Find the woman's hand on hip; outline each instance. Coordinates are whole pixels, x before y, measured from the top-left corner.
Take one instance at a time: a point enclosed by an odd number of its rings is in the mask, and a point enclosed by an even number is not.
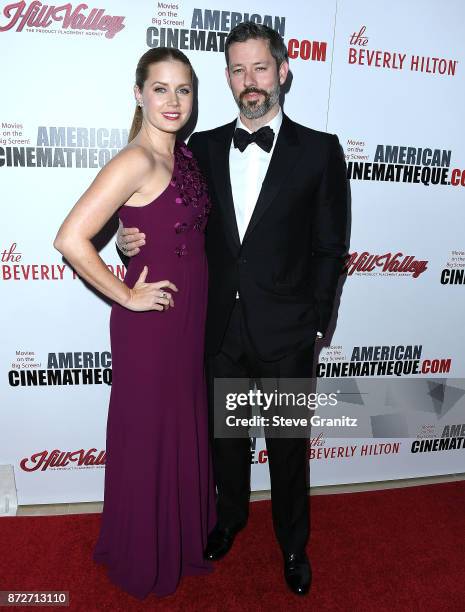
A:
[[[145,265],[137,281],[132,289],[129,289],[130,293],[130,297],[124,305],[127,308],[134,311],[144,311],[153,310],[164,311],[171,307],[175,307],[171,291],[177,292],[178,290],[174,284],[168,280],[159,281],[154,283],[145,283],[149,268]]]

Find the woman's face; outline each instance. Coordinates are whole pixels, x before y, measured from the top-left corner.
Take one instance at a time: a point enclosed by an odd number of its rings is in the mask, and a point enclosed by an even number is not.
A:
[[[190,68],[182,62],[175,60],[167,60],[149,65],[148,76],[141,91],[135,85],[135,94],[138,102],[142,100],[144,117],[150,124],[164,132],[175,133],[183,127],[191,115],[193,103],[193,91]]]

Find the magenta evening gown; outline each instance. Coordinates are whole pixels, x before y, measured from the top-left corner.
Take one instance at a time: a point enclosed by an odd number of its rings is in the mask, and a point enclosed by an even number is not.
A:
[[[173,292],[175,306],[165,311],[133,312],[115,303],[112,307],[110,325],[113,366],[113,381],[107,421],[105,491],[100,534],[93,553],[94,560],[107,566],[109,578],[117,585],[140,600],[152,592],[159,596],[173,594],[182,575],[201,575],[211,571],[211,565],[202,558],[207,536],[215,524],[214,489],[208,438],[206,391],[204,372],[204,331],[206,314],[208,274],[204,245],[204,232],[210,205],[205,181],[190,150],[182,143],[176,142],[173,175],[167,188],[153,201],[142,207],[121,206],[119,216],[126,227],[138,227],[146,236],[146,245],[130,261],[125,280],[128,287],[133,287],[144,266],[148,266],[147,282],[169,280],[177,286],[178,293]]]

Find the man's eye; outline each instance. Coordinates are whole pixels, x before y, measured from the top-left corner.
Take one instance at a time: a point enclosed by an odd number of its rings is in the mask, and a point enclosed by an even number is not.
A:
[[[238,69],[240,68],[236,69],[232,72],[235,74],[240,74],[238,73],[242,72],[242,69]]]
[[[262,66],[261,66],[257,67],[258,72],[259,71],[263,71],[267,69],[266,68]]]

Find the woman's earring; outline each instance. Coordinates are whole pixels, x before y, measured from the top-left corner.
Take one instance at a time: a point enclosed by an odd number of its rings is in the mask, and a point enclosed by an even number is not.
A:
[[[143,102],[140,100],[139,99],[138,105],[141,109],[143,106]]]

